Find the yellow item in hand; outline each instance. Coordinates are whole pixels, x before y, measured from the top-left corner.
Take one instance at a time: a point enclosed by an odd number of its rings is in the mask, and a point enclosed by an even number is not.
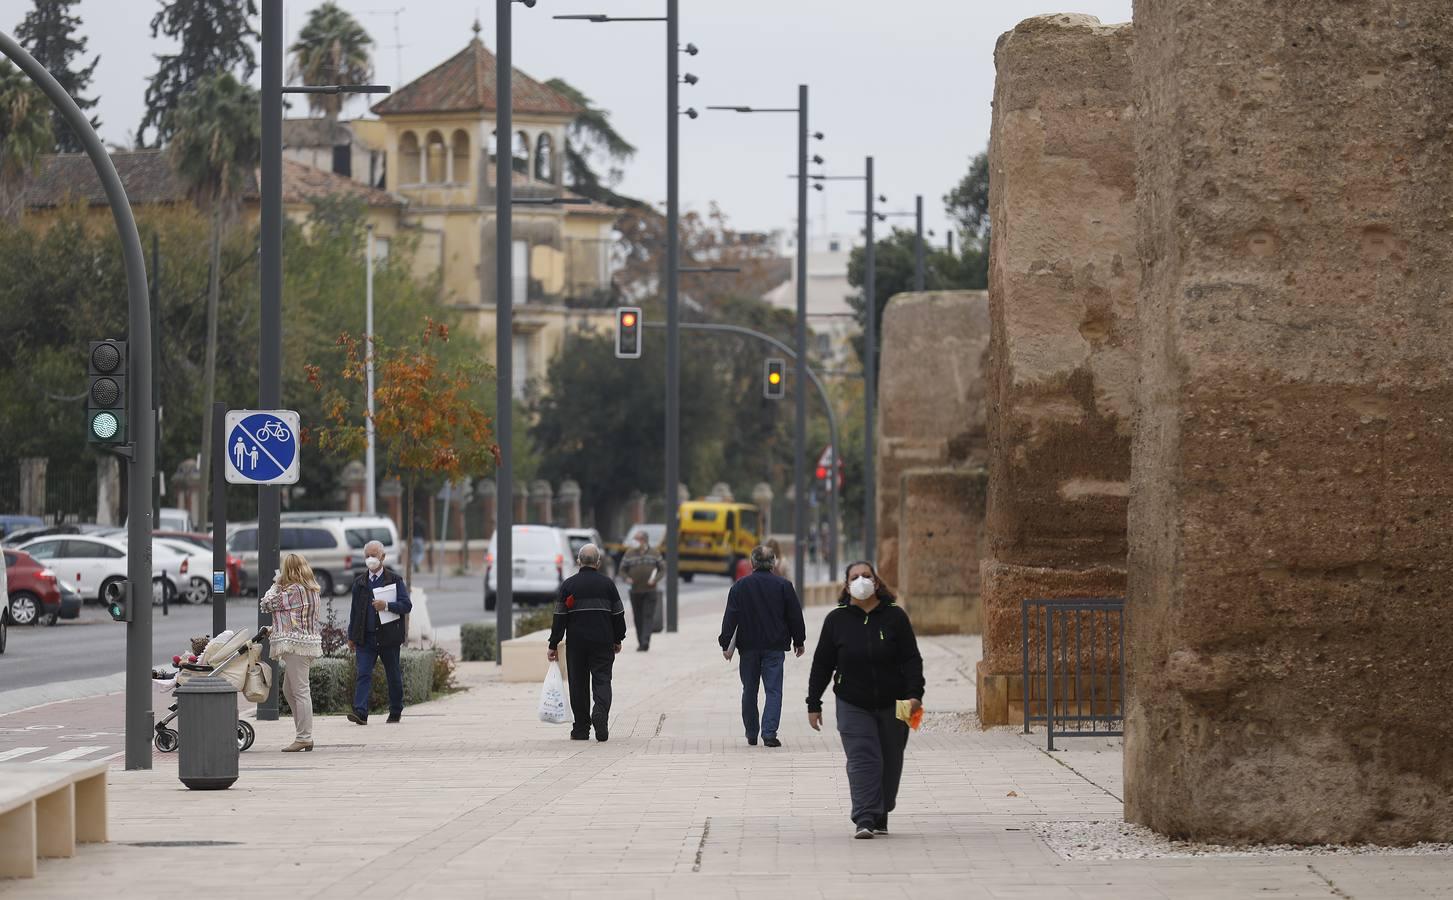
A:
[[[911,729],[916,730],[920,727],[923,716],[923,709],[921,705],[914,711],[912,700],[896,700],[896,718],[908,724]]]

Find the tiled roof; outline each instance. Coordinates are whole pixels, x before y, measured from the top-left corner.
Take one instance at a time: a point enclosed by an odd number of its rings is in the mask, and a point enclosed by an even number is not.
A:
[[[104,192],[87,155],[78,153],[42,156],[37,173],[27,180],[25,198],[27,207],[55,207],[71,202],[99,205],[107,204]],[[111,157],[133,206],[188,202],[186,186],[170,166],[165,149],[112,152]],[[397,195],[368,186],[339,175],[286,159],[283,163],[283,203],[301,203],[330,195],[343,194],[360,197],[370,206],[399,206],[407,202]],[[243,201],[256,201],[259,196],[257,173],[253,172],[242,193]]]
[[[349,144],[353,142],[353,134],[347,123],[335,122],[330,133],[327,118],[294,118],[284,120],[282,124],[282,134],[285,147],[300,148],[331,148],[336,145]]]
[[[378,115],[497,110],[496,57],[476,37],[460,53],[391,94],[371,109]],[[579,107],[563,95],[515,69],[512,80],[513,108],[515,112],[552,114],[572,116],[580,112]]]

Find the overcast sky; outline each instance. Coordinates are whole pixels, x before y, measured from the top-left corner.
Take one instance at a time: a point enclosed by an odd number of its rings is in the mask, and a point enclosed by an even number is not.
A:
[[[724,0],[682,0],[681,40],[698,45],[701,54],[683,58],[682,71],[699,75],[700,84],[682,87],[682,104],[703,110],[700,119],[682,121],[682,197],[686,208],[704,209],[716,200],[738,229],[791,229],[794,219],[795,116],[705,112],[709,103],[795,107],[797,84],[809,84],[811,126],[826,135],[810,149],[825,157],[829,174],[860,174],[865,155],[874,155],[879,187],[893,210],[912,210],[913,194],[923,193],[930,224],[941,240],[947,222],[940,199],[964,173],[970,156],[986,147],[990,123],[995,39],[1021,19],[1046,12],[1087,12],[1107,23],[1130,20],[1130,0]],[[594,24],[552,21],[553,14],[601,12],[625,17],[663,14],[664,0],[540,0],[533,10],[515,5],[515,66],[538,80],[562,76],[610,112],[617,129],[640,148],[619,189],[652,202],[664,202],[664,29],[660,23]],[[395,84],[418,76],[463,48],[478,10],[486,46],[495,47],[494,4],[485,0],[341,0],[375,37],[377,80]],[[149,21],[160,0],[82,0],[77,7],[91,53],[102,56],[92,91],[99,94],[103,139],[127,144],[142,114],[144,85],[165,45],[150,36]],[[859,229],[863,190],[857,183],[843,182],[811,195],[811,227],[849,234]],[[293,0],[284,5],[290,41],[318,0]],[[31,6],[30,0],[0,0],[0,28],[13,29]],[[358,102],[345,115],[364,112]]]

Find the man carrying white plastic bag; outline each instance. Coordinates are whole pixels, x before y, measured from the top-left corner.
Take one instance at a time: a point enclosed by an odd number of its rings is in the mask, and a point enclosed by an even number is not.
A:
[[[542,685],[539,704],[539,717],[542,722],[554,724],[565,724],[572,721],[572,713],[568,697],[558,663],[551,662]]]
[[[570,698],[575,718],[570,737],[574,740],[588,740],[593,727],[597,741],[607,742],[609,713],[612,702],[611,678],[615,656],[620,653],[626,633],[624,605],[613,580],[600,573],[601,551],[593,544],[585,544],[576,555],[581,570],[563,582],[558,593],[553,624],[548,644],[547,657],[551,662],[557,661],[559,645],[564,638]]]

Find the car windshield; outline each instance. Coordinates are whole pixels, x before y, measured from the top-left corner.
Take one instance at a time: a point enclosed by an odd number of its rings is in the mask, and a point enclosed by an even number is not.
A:
[[[699,522],[713,522],[717,520],[718,516],[718,511],[706,509],[704,510],[694,510],[691,515],[692,521]]]
[[[573,555],[578,555],[580,549],[590,542],[590,538],[582,535],[569,536],[570,549]]]

